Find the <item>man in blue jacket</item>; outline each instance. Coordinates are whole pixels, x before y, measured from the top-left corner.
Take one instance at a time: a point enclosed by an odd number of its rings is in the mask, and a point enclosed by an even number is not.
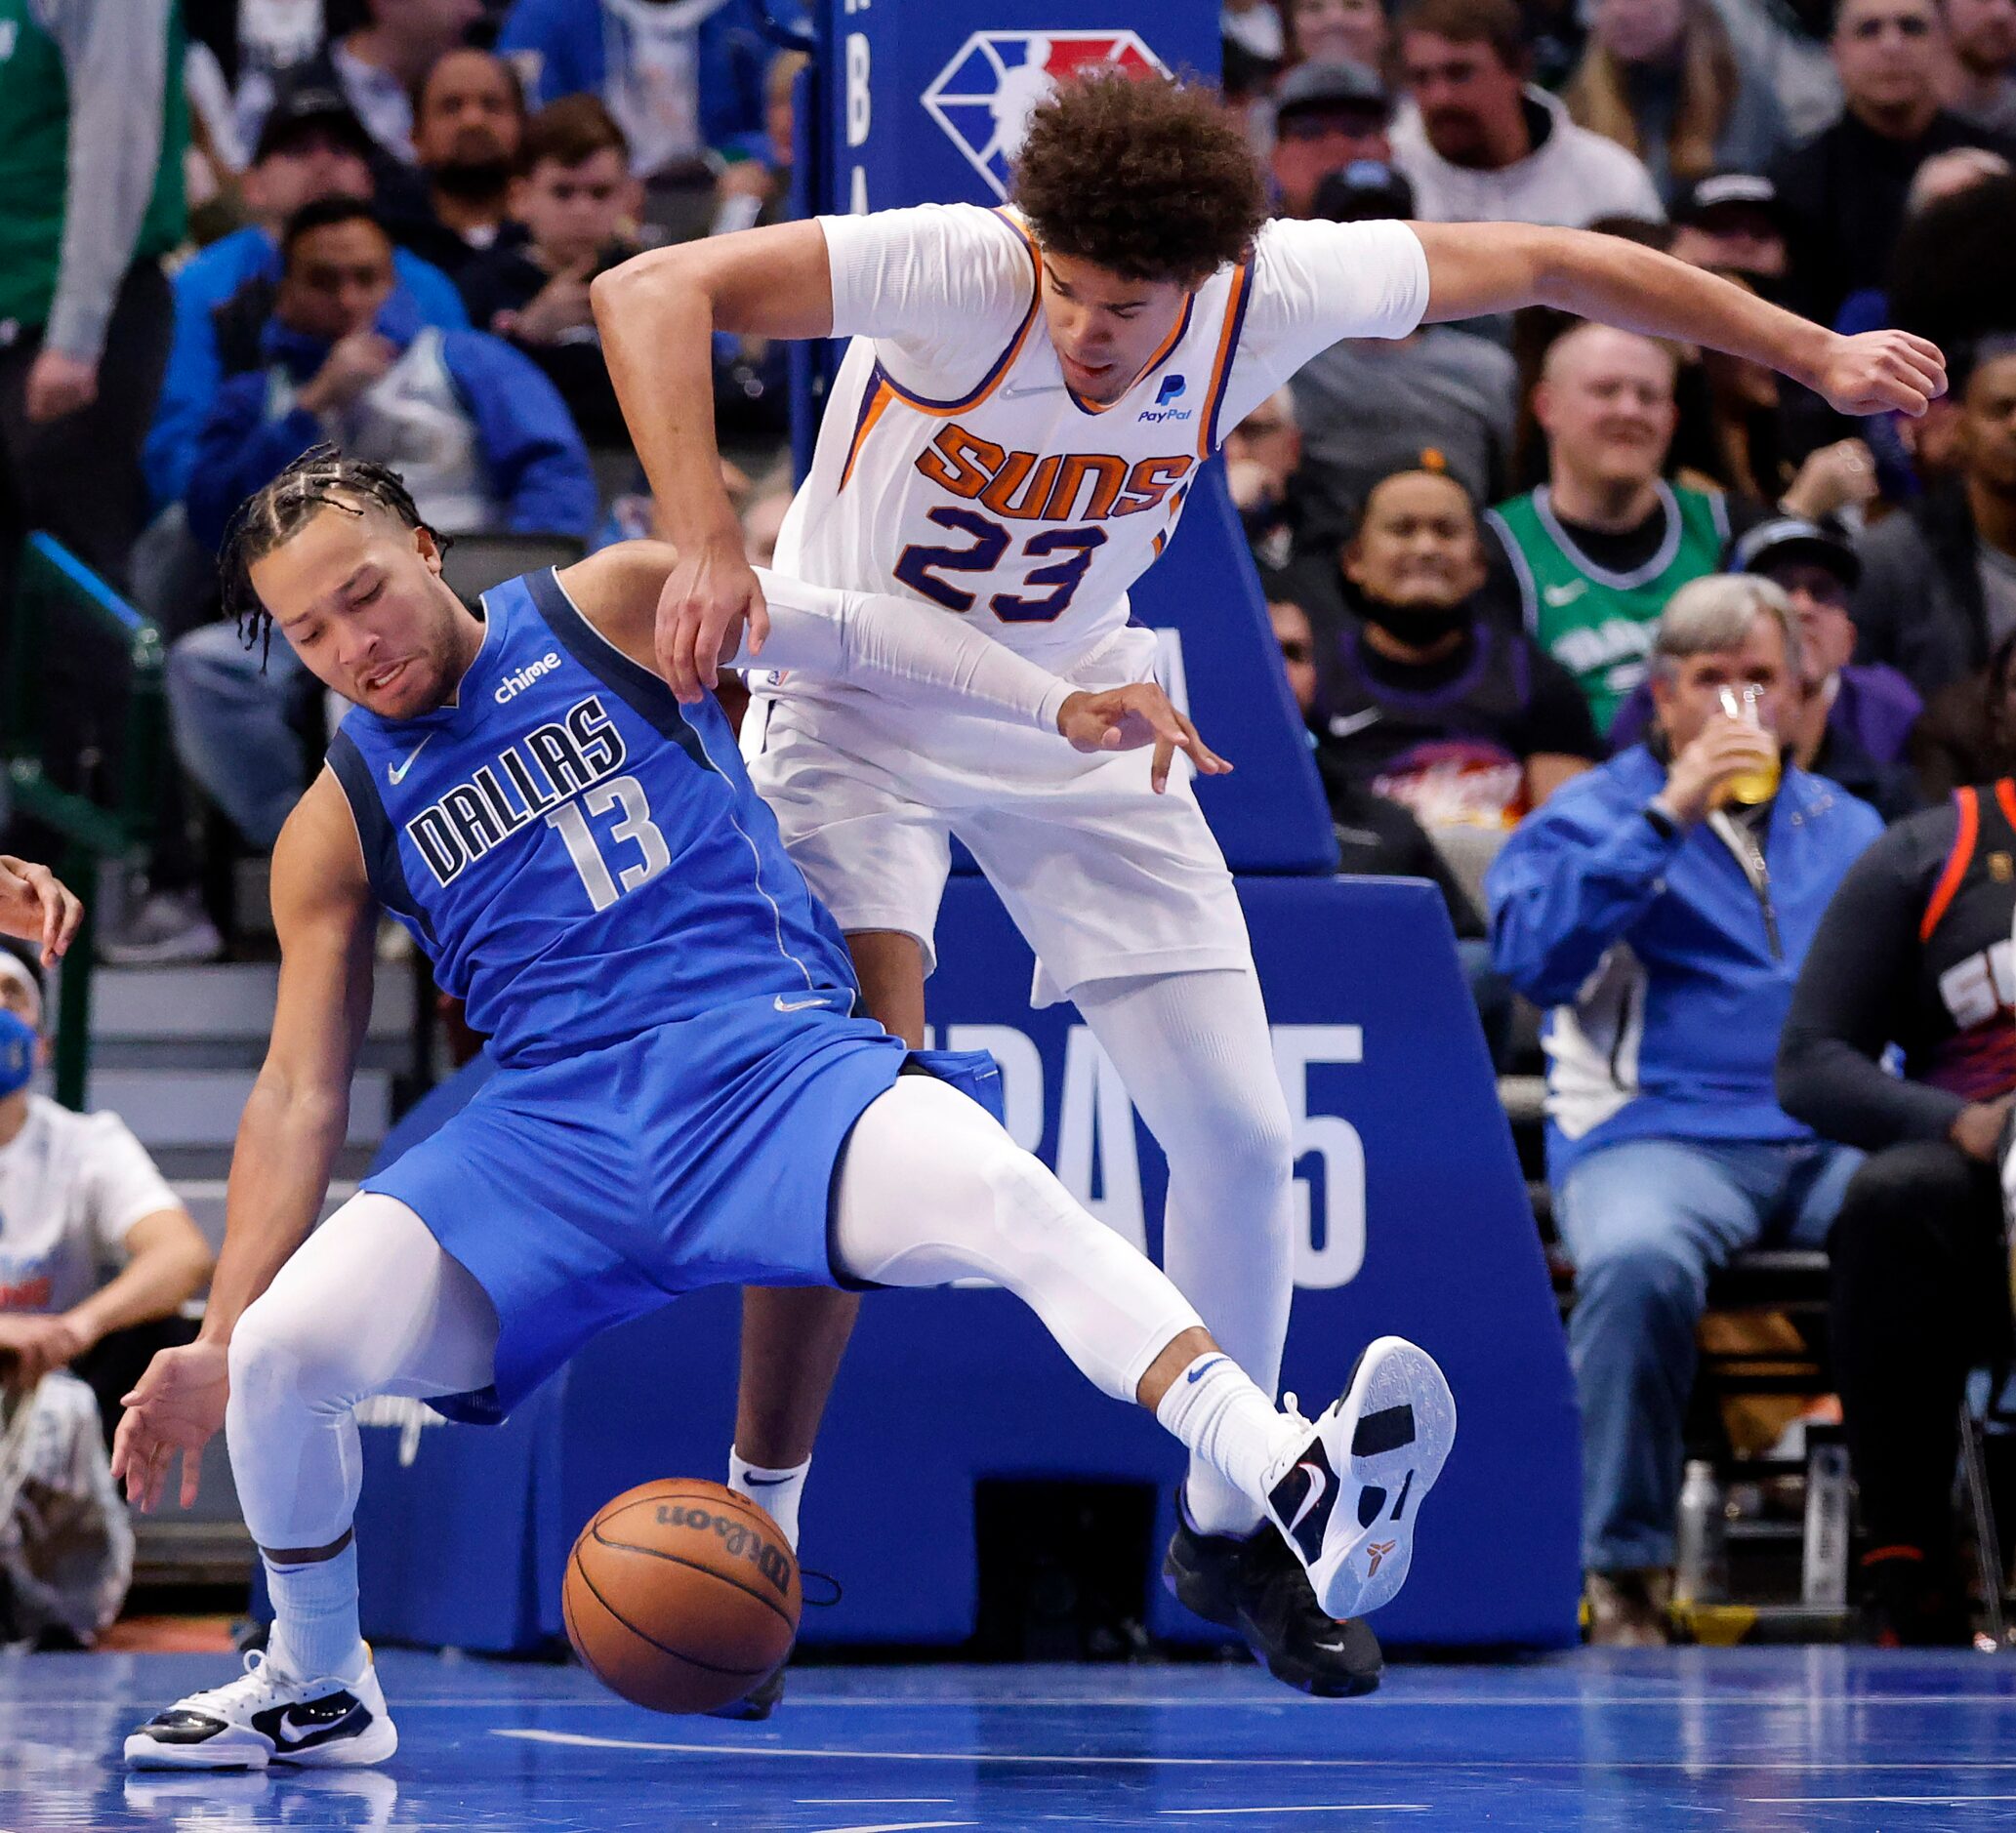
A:
[[[371,200],[374,194],[371,141],[339,91],[329,86],[284,84],[265,121],[244,188],[256,222],[206,247],[174,275],[174,331],[166,371],[143,456],[146,478],[155,509],[182,500],[194,463],[195,440],[223,380],[250,365],[242,346],[246,332],[255,340],[280,278],[279,232],[296,211],[325,196]],[[459,331],[470,324],[458,291],[446,273],[401,248],[392,255],[396,283],[410,298],[420,322]]]
[[[305,206],[286,226],[273,316],[261,339],[265,367],[225,383],[200,432],[185,501],[191,534],[215,550],[235,507],[305,451],[325,441],[401,471],[431,524],[449,534],[505,530],[588,536],[597,506],[593,475],[579,435],[554,387],[528,359],[489,334],[421,326],[409,302],[394,295],[393,245],[367,205],[334,197]]]
[[[1823,1143],[1776,1105],[1773,1064],[1797,973],[1831,895],[1883,824],[1868,805],[1790,763],[1765,798],[1799,682],[1796,628],[1785,593],[1755,576],[1707,576],[1675,593],[1658,627],[1652,737],[1564,787],[1509,837],[1487,876],[1495,964],[1525,996],[1549,1008],[1548,1168],[1559,1231],[1577,1268],[1577,1301],[1568,1328],[1584,1416],[1583,1545],[1593,1641],[1629,1644],[1665,1641],[1686,1407],[1696,1363],[1695,1335],[1710,1272],[1758,1241],[1822,1242],[1860,1155]],[[1725,693],[1743,713],[1746,690],[1754,690],[1755,718],[1725,712]]]

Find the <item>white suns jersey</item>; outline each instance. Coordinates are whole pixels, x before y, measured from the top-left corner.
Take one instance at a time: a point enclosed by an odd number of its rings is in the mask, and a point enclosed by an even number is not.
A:
[[[1062,671],[1129,621],[1128,591],[1174,533],[1198,468],[1242,418],[1314,354],[1343,337],[1405,337],[1427,306],[1427,264],[1419,239],[1402,224],[1268,223],[1246,263],[1219,270],[1191,294],[1173,332],[1121,399],[1103,406],[1081,398],[1066,383],[1041,309],[1042,252],[1012,211],[929,205],[859,217],[821,218],[833,278],[835,334],[852,338],[827,406],[813,464],[780,533],[776,569],[818,585],[907,594],[979,622],[991,635]]]

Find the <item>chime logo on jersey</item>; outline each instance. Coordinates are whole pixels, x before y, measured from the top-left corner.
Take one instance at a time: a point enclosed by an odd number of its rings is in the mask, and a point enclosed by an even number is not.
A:
[[[1055,81],[1090,65],[1111,64],[1134,76],[1172,76],[1170,69],[1134,31],[1088,30],[1050,32],[999,30],[973,32],[923,94],[923,104],[1000,197],[1007,197],[1008,170],[1023,142],[1030,116],[1049,95]]]
[[[628,754],[623,739],[596,695],[572,706],[562,719],[545,722],[502,750],[495,761],[483,764],[406,822],[406,830],[439,884],[444,887],[473,863],[514,834],[620,768]]]

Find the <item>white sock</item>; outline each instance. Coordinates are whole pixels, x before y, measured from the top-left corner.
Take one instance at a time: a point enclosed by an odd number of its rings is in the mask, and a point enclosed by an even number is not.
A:
[[[1160,1423],[1217,1473],[1255,1510],[1264,1503],[1266,1473],[1285,1451],[1299,1442],[1304,1429],[1282,1413],[1228,1355],[1214,1350],[1196,1359],[1172,1384],[1155,1409]],[[1193,1516],[1193,1524],[1203,1531],[1214,1531]]]
[[[333,1558],[303,1565],[282,1566],[263,1555],[275,1619],[267,1652],[269,1660],[290,1677],[304,1683],[324,1678],[354,1679],[362,1672],[366,1656],[359,1627],[357,1559],[353,1538]]]
[[[800,1503],[811,1461],[808,1457],[798,1465],[786,1468],[769,1468],[750,1464],[731,1446],[727,1487],[762,1507],[776,1523],[795,1554],[798,1546]]]

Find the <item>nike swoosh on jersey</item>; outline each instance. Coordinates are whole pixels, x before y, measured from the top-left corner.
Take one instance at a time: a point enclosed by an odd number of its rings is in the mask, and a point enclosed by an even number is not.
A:
[[[1001,391],[1003,399],[1012,399],[1039,394],[1063,391],[1064,385],[1060,382],[1052,384],[1033,384],[1004,387]]]
[[[800,999],[788,1000],[781,995],[774,998],[774,1009],[781,1013],[792,1013],[828,1006],[833,996],[815,996]]]
[[[1331,736],[1341,739],[1348,737],[1377,723],[1382,716],[1382,709],[1374,707],[1355,713],[1333,716],[1329,722],[1328,729]]]
[[[1587,591],[1587,581],[1576,580],[1562,585],[1546,587],[1543,591],[1544,600],[1551,607],[1559,607],[1573,602]]]
[[[420,754],[431,741],[433,734],[430,733],[409,753],[403,761],[396,766],[387,765],[387,775],[389,783],[395,787],[401,783]]]

